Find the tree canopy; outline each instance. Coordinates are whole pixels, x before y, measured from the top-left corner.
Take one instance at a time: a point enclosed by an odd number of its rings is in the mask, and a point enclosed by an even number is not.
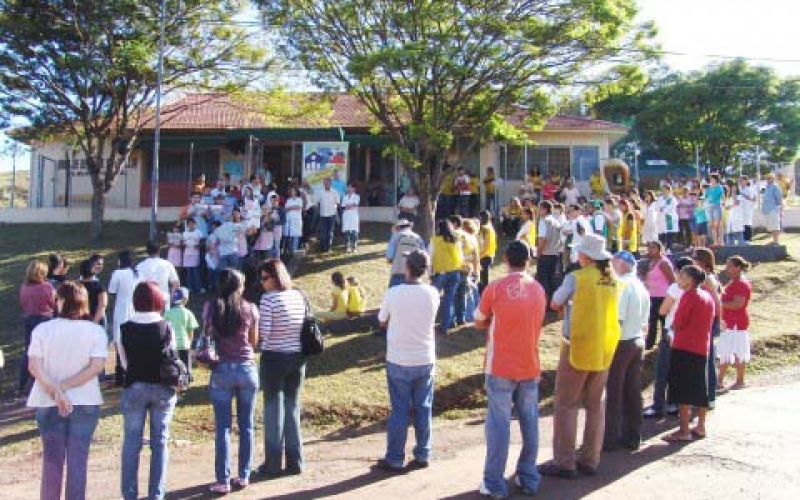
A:
[[[1,0],[0,5],[0,121],[5,122],[15,116],[27,118],[32,125],[31,131],[40,136],[48,133],[68,138],[85,156],[93,187],[92,214],[92,233],[95,238],[100,236],[106,195],[113,186],[152,107],[156,94],[160,0],[107,0],[101,1],[59,0]],[[252,34],[230,22],[243,6],[236,0],[165,0],[165,23],[163,89],[172,89],[246,82],[256,71],[263,70],[266,62],[264,49],[255,49],[250,42]]]
[[[705,162],[716,167],[723,167],[737,163],[739,155],[751,158],[757,145],[766,153],[772,162],[782,163],[791,161],[796,157],[800,143],[800,81],[793,79],[782,79],[770,68],[752,66],[741,60],[735,60],[687,74],[672,73],[653,81],[638,93],[613,95],[598,102],[594,108],[602,118],[633,124],[625,141],[631,142],[634,138],[645,153],[679,164],[694,163],[696,146]]]
[[[541,125],[555,112],[552,99],[559,88],[603,81],[598,75],[615,76],[635,72],[636,60],[646,56],[645,46],[651,27],[632,24],[636,11],[634,0],[289,0],[259,0],[267,24],[279,28],[289,58],[298,60],[322,88],[353,93],[374,117],[375,129],[391,138],[402,161],[414,167],[414,181],[421,195],[424,237],[430,233],[432,212],[446,169],[459,161],[459,152],[453,149],[455,134],[467,136],[477,144],[488,139],[520,139],[527,136],[525,131]],[[621,54],[624,65],[612,61]]]

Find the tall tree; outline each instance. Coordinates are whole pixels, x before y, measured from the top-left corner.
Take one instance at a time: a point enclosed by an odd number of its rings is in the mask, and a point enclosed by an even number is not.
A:
[[[714,166],[721,167],[734,164],[738,155],[751,156],[756,145],[768,154],[772,162],[788,162],[796,157],[800,143],[800,83],[795,79],[782,80],[769,68],[752,66],[741,60],[735,60],[687,74],[675,73],[654,81],[641,93],[612,95],[598,102],[595,108],[601,117],[625,122],[630,120],[633,124],[629,135],[636,138],[648,153],[676,163],[694,163],[696,147],[700,151],[704,160]]]
[[[557,88],[599,80],[592,70],[606,69],[605,75],[620,75],[632,70],[635,60],[647,54],[640,49],[650,33],[650,26],[634,26],[635,1],[629,0],[259,0],[267,23],[280,28],[285,40],[284,48],[315,76],[316,83],[327,89],[353,93],[375,118],[375,129],[391,138],[402,161],[412,167],[420,194],[423,237],[430,234],[437,195],[449,165],[458,164],[460,151],[454,151],[454,134],[465,135],[476,145],[490,138],[521,139],[527,130],[542,125],[554,111],[550,98]],[[614,69],[610,59],[622,53],[627,64]]]
[[[34,133],[68,137],[85,156],[92,184],[92,238],[101,236],[106,197],[119,175],[142,128],[152,116],[152,105],[156,96],[157,64],[161,6],[164,5],[165,21],[163,88],[199,87],[212,84],[244,82],[266,65],[263,49],[254,49],[248,41],[252,35],[231,22],[244,6],[240,0],[114,0],[94,1],[66,0],[0,0],[0,117],[6,121],[15,116],[27,117]]]

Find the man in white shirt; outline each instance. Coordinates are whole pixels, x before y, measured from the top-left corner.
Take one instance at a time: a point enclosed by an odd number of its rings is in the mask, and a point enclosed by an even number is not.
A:
[[[156,243],[148,242],[146,249],[148,257],[137,265],[136,269],[139,275],[140,281],[152,281],[157,284],[164,297],[165,309],[169,309],[171,300],[171,294],[174,289],[180,287],[180,281],[175,268],[168,260],[164,259],[159,256],[160,249]]]
[[[741,208],[744,221],[744,238],[745,244],[749,244],[752,240],[752,232],[753,216],[755,208],[756,194],[755,188],[754,188],[746,175],[741,175],[739,179],[739,191],[741,198]]]
[[[323,182],[323,189],[317,193],[317,200],[319,207],[319,248],[320,252],[326,252],[330,250],[332,245],[335,224],[335,220],[340,202],[340,197],[336,190],[332,189],[332,183],[330,178],[325,178]]]
[[[621,328],[621,334],[608,375],[606,390],[606,418],[603,447],[604,451],[611,451],[621,446],[628,449],[635,450],[639,448],[641,441],[642,409],[641,384],[641,367],[644,349],[644,333],[648,325],[650,306],[650,298],[647,290],[636,274],[636,260],[629,251],[621,251],[614,255],[612,265],[624,287],[620,295],[618,306],[618,316]]]
[[[567,224],[562,227],[562,232],[567,238],[567,244],[570,248],[570,263],[568,271],[579,269],[578,258],[578,253],[576,249],[581,243],[584,235],[593,233],[588,220],[584,217],[581,209],[579,205],[572,205],[569,209]]]
[[[428,468],[431,448],[431,433],[435,359],[435,319],[439,304],[439,293],[435,288],[420,281],[428,266],[428,255],[422,250],[413,250],[406,257],[406,283],[388,289],[378,315],[381,326],[387,327],[387,340],[386,367],[391,410],[387,425],[387,450],[384,458],[378,461],[378,467],[389,472],[400,473],[410,469]],[[412,407],[414,428],[417,441],[413,451],[414,459],[405,465],[405,446]]]
[[[548,304],[558,285],[557,280],[558,261],[562,250],[561,239],[561,227],[559,221],[552,215],[552,202],[544,201],[539,204],[539,219],[537,231],[536,252],[537,258],[536,279],[542,286],[545,292]]]

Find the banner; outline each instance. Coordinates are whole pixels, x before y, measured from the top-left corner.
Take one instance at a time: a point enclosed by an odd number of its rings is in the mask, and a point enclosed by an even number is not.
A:
[[[334,182],[334,188],[338,184],[345,184],[347,180],[349,142],[303,142],[303,157],[302,176],[303,180],[307,180],[314,190],[321,189],[323,178],[331,178]]]

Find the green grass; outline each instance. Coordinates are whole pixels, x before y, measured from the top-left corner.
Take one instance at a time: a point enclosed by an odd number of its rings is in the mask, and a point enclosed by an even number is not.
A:
[[[325,353],[309,360],[303,399],[305,432],[315,435],[342,435],[373,430],[384,422],[389,409],[384,370],[385,339],[377,333],[377,320],[369,316],[347,321],[329,336]],[[0,315],[4,320],[4,328],[0,330],[0,344],[6,353],[7,365],[0,386],[6,398],[11,395],[17,371],[17,358],[22,345],[22,328],[17,295],[28,262],[34,258],[45,258],[52,251],[64,253],[76,269],[79,261],[96,252],[106,255],[106,268],[100,280],[107,283],[116,261],[116,252],[124,248],[132,248],[141,254],[147,237],[147,224],[106,223],[104,241],[99,244],[90,244],[88,224],[0,225],[5,237],[0,243]],[[755,341],[753,370],[765,370],[798,360],[800,312],[795,304],[800,287],[800,264],[791,259],[783,262],[758,265],[749,275],[754,284],[753,335]],[[481,413],[485,405],[482,374],[484,334],[471,328],[462,328],[436,340],[438,354],[435,402],[435,413],[438,418],[457,418]],[[321,258],[311,255],[300,266],[294,277],[296,284],[306,291],[316,309],[329,306],[330,274],[335,270],[358,277],[366,291],[368,309],[377,309],[388,281],[389,266],[383,257],[389,235],[388,224],[363,224],[359,254],[334,253]],[[172,430],[175,440],[208,441],[213,431],[213,417],[207,394],[208,370],[196,370],[197,379],[176,411]],[[31,453],[38,449],[34,424],[29,416],[6,409],[0,416],[0,457],[18,453]],[[543,375],[541,396],[545,405],[551,397],[560,336],[561,321],[552,321],[545,328],[540,346]],[[121,418],[118,411],[119,390],[107,389],[104,416],[96,433],[98,445],[118,445],[121,433]],[[786,240],[793,256],[800,252],[800,235],[787,235]],[[189,305],[197,312],[201,306],[202,297],[193,297]],[[493,269],[493,276],[503,274],[502,265]]]

